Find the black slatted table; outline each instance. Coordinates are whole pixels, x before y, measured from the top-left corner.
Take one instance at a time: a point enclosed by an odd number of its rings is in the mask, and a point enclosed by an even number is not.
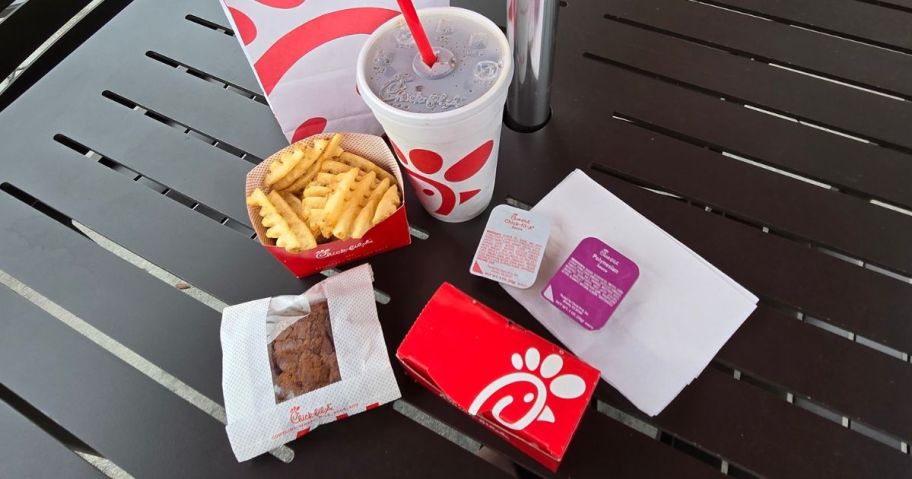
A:
[[[557,477],[696,477],[726,474],[741,477],[910,477],[908,444],[912,436],[912,364],[912,212],[912,4],[904,0],[877,1],[673,0],[571,0],[561,7],[552,121],[531,135],[504,130],[495,203],[532,204],[577,167],[762,298],[760,305],[704,372],[659,417],[644,417],[613,388],[602,382]],[[486,447],[481,456],[459,447],[390,406],[330,425],[290,444],[297,458],[288,465],[268,455],[237,465],[219,421],[164,387],[74,329],[95,329],[212,401],[221,404],[219,312],[111,252],[109,240],[226,304],[302,291],[320,278],[296,280],[256,244],[239,191],[246,171],[285,143],[216,1],[136,0],[0,115],[0,390],[9,405],[30,405],[25,412],[0,403],[0,475],[38,477],[64,471],[74,477],[99,475],[59,442],[59,431],[136,477],[350,477],[507,476],[513,462],[522,474],[551,474],[410,379],[395,365],[405,403]],[[431,220],[408,190],[410,223],[418,229],[411,247],[372,258],[377,288],[392,298],[378,305],[389,349],[393,352],[424,303],[443,280],[452,283],[531,330],[554,339],[497,285],[467,273],[486,216],[457,226]],[[502,16],[499,6],[478,2],[489,14]]]

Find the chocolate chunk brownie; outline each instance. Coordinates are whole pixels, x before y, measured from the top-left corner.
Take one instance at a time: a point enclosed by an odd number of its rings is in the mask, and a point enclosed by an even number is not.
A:
[[[311,313],[287,328],[268,346],[274,375],[277,403],[325,386],[340,380],[340,376],[329,318],[328,304],[324,301],[311,305]]]

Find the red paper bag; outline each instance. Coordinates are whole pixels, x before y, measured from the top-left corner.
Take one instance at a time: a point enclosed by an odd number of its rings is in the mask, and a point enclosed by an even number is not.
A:
[[[292,142],[325,131],[344,131],[382,134],[382,130],[356,91],[355,67],[358,54],[368,35],[386,21],[400,14],[396,0],[221,0],[223,7],[285,136]],[[448,6],[449,0],[413,0],[417,8]]]

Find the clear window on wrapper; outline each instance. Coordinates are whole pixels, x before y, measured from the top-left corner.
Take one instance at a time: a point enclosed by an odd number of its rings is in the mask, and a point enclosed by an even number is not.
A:
[[[328,307],[326,300],[310,303],[310,312],[299,319],[285,325],[279,334],[267,344],[275,394],[275,400],[277,404],[341,380],[333,338]]]

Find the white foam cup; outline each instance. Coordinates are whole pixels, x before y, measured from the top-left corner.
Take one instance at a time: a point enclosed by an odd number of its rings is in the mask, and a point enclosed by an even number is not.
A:
[[[456,25],[471,25],[472,31],[482,32],[489,41],[488,47],[500,53],[498,75],[488,84],[487,91],[477,98],[457,107],[429,112],[409,111],[392,106],[383,100],[371,89],[368,78],[377,63],[371,54],[377,42],[388,42],[393,30],[401,30],[406,23],[401,15],[386,22],[373,32],[361,50],[357,65],[357,83],[360,94],[386,132],[404,169],[423,207],[435,218],[448,222],[461,222],[474,218],[486,209],[493,195],[504,104],[513,72],[512,54],[506,38],[495,24],[481,14],[455,7],[419,9],[418,14],[431,39],[432,46],[436,49],[441,45],[434,42],[444,37],[433,35],[433,20],[456,18]],[[446,90],[447,76],[440,78],[419,78],[425,84]],[[460,57],[461,49],[454,56],[466,68],[473,68],[477,58],[467,55]]]

